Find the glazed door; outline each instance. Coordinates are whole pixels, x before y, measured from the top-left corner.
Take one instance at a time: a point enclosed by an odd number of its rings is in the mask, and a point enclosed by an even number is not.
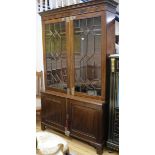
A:
[[[66,31],[67,29],[66,22],[61,20],[62,19],[56,19],[58,20],[53,20],[44,22],[43,25],[44,45],[44,60],[45,80],[45,85],[46,89],[50,89],[56,91],[67,92],[68,84],[68,72],[67,49],[67,35]]]
[[[101,75],[102,65],[101,61],[102,45],[102,27],[101,23],[102,23],[101,19],[102,19],[100,14],[95,14],[93,15],[89,14],[89,16],[77,16],[73,21],[73,25],[72,23],[73,29],[73,47],[71,51],[72,52],[73,66],[73,76],[72,91],[72,95],[88,96],[93,98],[99,98],[101,97],[102,87],[101,80],[102,82]]]

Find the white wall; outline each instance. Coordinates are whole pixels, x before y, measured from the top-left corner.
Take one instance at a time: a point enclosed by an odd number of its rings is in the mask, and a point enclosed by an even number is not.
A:
[[[116,21],[115,24],[115,35],[119,35],[119,22]]]
[[[36,32],[37,30],[36,35],[37,44],[36,47],[36,71],[40,71],[43,70],[43,55],[42,40],[42,28],[41,21],[41,17],[36,11],[37,15],[36,13],[37,23],[37,25]]]

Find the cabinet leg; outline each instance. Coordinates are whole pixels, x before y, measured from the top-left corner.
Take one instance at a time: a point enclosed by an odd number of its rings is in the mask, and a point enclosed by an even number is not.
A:
[[[98,155],[102,155],[103,153],[103,147],[98,147],[97,146],[96,151]]]
[[[41,130],[45,131],[44,130],[46,129],[44,124],[41,123]]]
[[[113,153],[113,150],[111,149],[108,150],[109,153]]]
[[[70,155],[70,152],[68,148],[65,154],[66,155]]]

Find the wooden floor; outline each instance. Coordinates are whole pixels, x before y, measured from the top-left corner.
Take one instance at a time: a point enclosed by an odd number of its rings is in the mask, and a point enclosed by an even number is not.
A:
[[[65,136],[66,135],[61,134],[50,129],[46,129],[46,131],[49,131],[58,135],[64,138],[68,142],[71,155],[97,155],[96,152],[95,148],[94,148],[91,146],[85,143],[73,138]],[[114,152],[110,153],[109,150],[105,149],[103,153],[103,155],[118,155],[118,152]],[[38,120],[37,119],[36,127],[36,131],[41,131],[40,121]]]

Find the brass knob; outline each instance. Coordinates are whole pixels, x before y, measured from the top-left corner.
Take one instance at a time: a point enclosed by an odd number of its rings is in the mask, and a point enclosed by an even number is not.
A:
[[[75,91],[75,90],[74,86],[71,90],[71,94],[74,95]]]

